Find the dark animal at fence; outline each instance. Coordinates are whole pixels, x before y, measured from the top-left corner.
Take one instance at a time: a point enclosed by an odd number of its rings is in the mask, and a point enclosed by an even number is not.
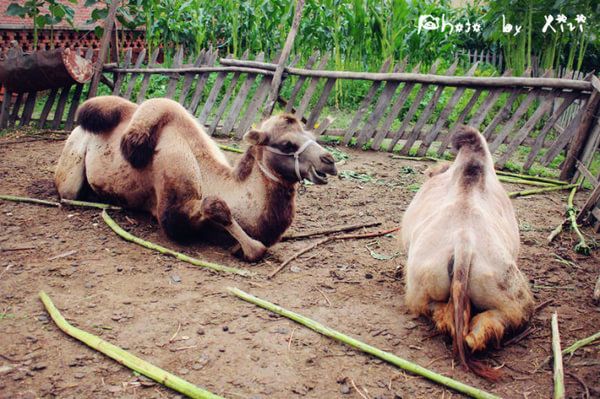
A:
[[[79,125],[69,136],[58,163],[55,175],[55,182],[61,198],[75,199],[88,187],[101,198],[130,208],[148,211],[154,215],[167,235],[175,239],[195,237],[196,232],[217,226],[225,230],[238,242],[245,259],[252,261],[260,259],[266,253],[266,247],[273,245],[290,225],[294,216],[296,190],[300,181],[307,179],[317,184],[326,184],[328,174],[333,175],[337,173],[333,157],[315,141],[313,135],[304,129],[295,117],[288,115],[274,116],[263,122],[260,128],[248,131],[244,137],[250,146],[233,168],[218,146],[190,114],[179,103],[166,99],[153,99],[138,105],[118,97],[108,96],[89,99],[78,110]]]
[[[430,173],[430,179],[425,182],[407,209],[402,222],[402,239],[408,254],[405,276],[406,280],[406,304],[413,313],[431,316],[438,330],[452,335],[454,350],[464,366],[479,375],[492,380],[500,378],[500,373],[470,358],[468,351],[481,351],[490,343],[497,345],[507,330],[517,329],[529,319],[533,308],[533,300],[527,280],[517,267],[516,263],[519,247],[519,229],[512,204],[496,176],[491,155],[484,137],[475,129],[463,125],[452,138],[453,148],[459,152],[454,163],[435,168]],[[471,318],[472,312],[477,314]]]

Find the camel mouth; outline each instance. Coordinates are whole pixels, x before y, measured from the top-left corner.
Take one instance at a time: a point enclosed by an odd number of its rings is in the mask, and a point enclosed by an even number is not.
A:
[[[310,170],[309,168],[308,180],[315,184],[323,185],[328,183],[328,179],[326,173],[321,172],[317,170],[314,166],[311,166]]]

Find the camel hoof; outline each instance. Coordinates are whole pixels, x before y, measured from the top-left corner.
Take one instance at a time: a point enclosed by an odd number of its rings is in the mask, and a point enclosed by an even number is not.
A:
[[[258,261],[264,257],[267,251],[267,247],[265,247],[262,243],[258,243],[258,244],[249,249],[247,248],[244,252],[244,259],[249,262],[254,262]]]

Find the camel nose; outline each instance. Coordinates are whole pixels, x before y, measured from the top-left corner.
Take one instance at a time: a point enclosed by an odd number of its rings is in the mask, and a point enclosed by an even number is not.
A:
[[[335,160],[332,155],[328,152],[324,153],[326,154],[321,155],[321,157],[320,158],[323,163],[329,165],[333,165],[335,162]]]

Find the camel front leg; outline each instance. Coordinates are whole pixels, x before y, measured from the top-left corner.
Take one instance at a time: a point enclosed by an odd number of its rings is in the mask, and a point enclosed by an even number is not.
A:
[[[244,258],[249,261],[255,261],[259,260],[265,255],[267,248],[260,242],[250,237],[241,227],[231,214],[229,207],[224,201],[217,197],[209,196],[202,199],[202,215],[204,220],[209,220],[222,226],[239,244],[243,253]]]

